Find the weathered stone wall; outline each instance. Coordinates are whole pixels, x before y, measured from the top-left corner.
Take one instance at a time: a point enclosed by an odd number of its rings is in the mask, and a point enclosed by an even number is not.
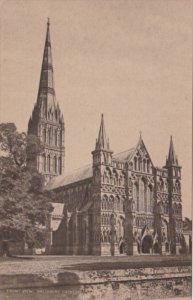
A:
[[[164,289],[168,288],[174,290],[173,286],[179,285],[179,289],[182,290],[188,288],[190,294],[191,278],[191,266],[178,266],[176,267],[166,267],[144,268],[130,269],[108,270],[81,271],[75,270],[55,271],[36,274],[27,273],[25,274],[20,274],[0,275],[0,289],[15,288],[30,288],[66,286],[70,285],[73,286],[79,286],[108,285],[110,282],[112,286],[120,286],[124,283],[126,286],[130,286],[134,285],[135,289],[139,286],[148,286],[149,283],[152,288],[154,286],[153,282],[163,283]],[[172,281],[173,283],[168,283]]]

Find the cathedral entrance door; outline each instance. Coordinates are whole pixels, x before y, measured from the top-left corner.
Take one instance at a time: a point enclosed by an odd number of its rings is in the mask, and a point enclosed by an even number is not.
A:
[[[126,253],[126,244],[124,240],[121,240],[119,244],[119,253],[122,254]]]
[[[159,254],[159,249],[157,241],[153,246],[153,252],[157,254],[158,252]]]
[[[150,235],[146,235],[143,240],[142,243],[142,253],[151,253],[152,248],[153,244],[153,240],[151,236]]]

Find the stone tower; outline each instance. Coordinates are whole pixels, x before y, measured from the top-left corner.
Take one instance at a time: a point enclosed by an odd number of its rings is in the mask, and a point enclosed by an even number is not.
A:
[[[169,152],[168,156],[166,160],[166,167],[168,170],[168,189],[169,211],[169,225],[170,231],[169,229],[170,241],[170,250],[172,254],[178,254],[179,248],[179,238],[182,231],[182,216],[181,193],[181,182],[180,184],[181,176],[181,166],[179,166],[177,157],[174,150],[173,141],[171,136],[170,143]]]
[[[95,223],[94,230],[93,254],[98,255],[110,255],[109,248],[103,240],[101,242],[101,234],[104,230],[104,229],[104,225],[102,221],[104,210],[102,204],[102,200],[105,194],[104,185],[103,174],[105,174],[106,168],[111,168],[112,162],[112,157],[113,151],[110,150],[109,142],[106,136],[103,113],[102,115],[98,138],[96,141],[95,149],[92,153],[93,157],[93,195],[94,209],[93,211]],[[105,227],[110,233],[111,228],[109,223],[109,225]],[[110,210],[113,210],[112,206]],[[112,204],[113,207],[113,203]]]
[[[54,86],[54,82],[53,69],[51,48],[50,31],[50,23],[48,18],[47,26],[47,30],[43,58],[40,78],[39,87],[37,98],[33,111],[28,124],[28,134],[33,134],[39,137],[44,147],[44,153],[36,157],[34,164],[37,168],[39,172],[45,176],[46,181],[50,180],[54,176],[59,175],[64,173],[64,132],[65,132],[63,116],[60,110],[59,105],[56,101],[55,91]]]

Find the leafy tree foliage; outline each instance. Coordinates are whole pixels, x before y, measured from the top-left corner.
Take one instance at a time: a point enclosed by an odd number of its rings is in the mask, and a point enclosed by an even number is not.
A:
[[[44,150],[43,149],[39,140],[36,136],[31,135],[27,135],[24,133],[18,133],[16,127],[13,123],[2,123],[0,126],[0,149],[1,153],[0,162],[0,240],[24,241],[31,247],[36,246],[41,247],[44,242],[45,236],[45,225],[49,218],[49,214],[52,210],[51,201],[51,194],[44,191],[44,177],[34,168],[34,162],[37,154]]]

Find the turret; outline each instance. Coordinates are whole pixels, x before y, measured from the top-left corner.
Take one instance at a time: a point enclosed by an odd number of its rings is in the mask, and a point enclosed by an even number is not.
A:
[[[96,144],[95,149],[96,150],[92,151],[93,159],[93,166],[102,165],[110,165],[112,160],[112,155],[113,151],[110,150],[109,141],[106,137],[105,127],[104,122],[104,117],[102,113],[100,128],[99,130],[98,139],[96,140]]]
[[[182,215],[181,194],[181,182],[180,184],[181,176],[181,166],[179,166],[177,157],[175,153],[172,136],[171,136],[168,156],[166,159],[166,164],[165,168],[167,168],[168,172],[168,195],[169,207],[169,211],[170,245],[170,249],[172,254],[178,254],[179,247],[178,244],[178,237],[181,231],[182,223]]]

